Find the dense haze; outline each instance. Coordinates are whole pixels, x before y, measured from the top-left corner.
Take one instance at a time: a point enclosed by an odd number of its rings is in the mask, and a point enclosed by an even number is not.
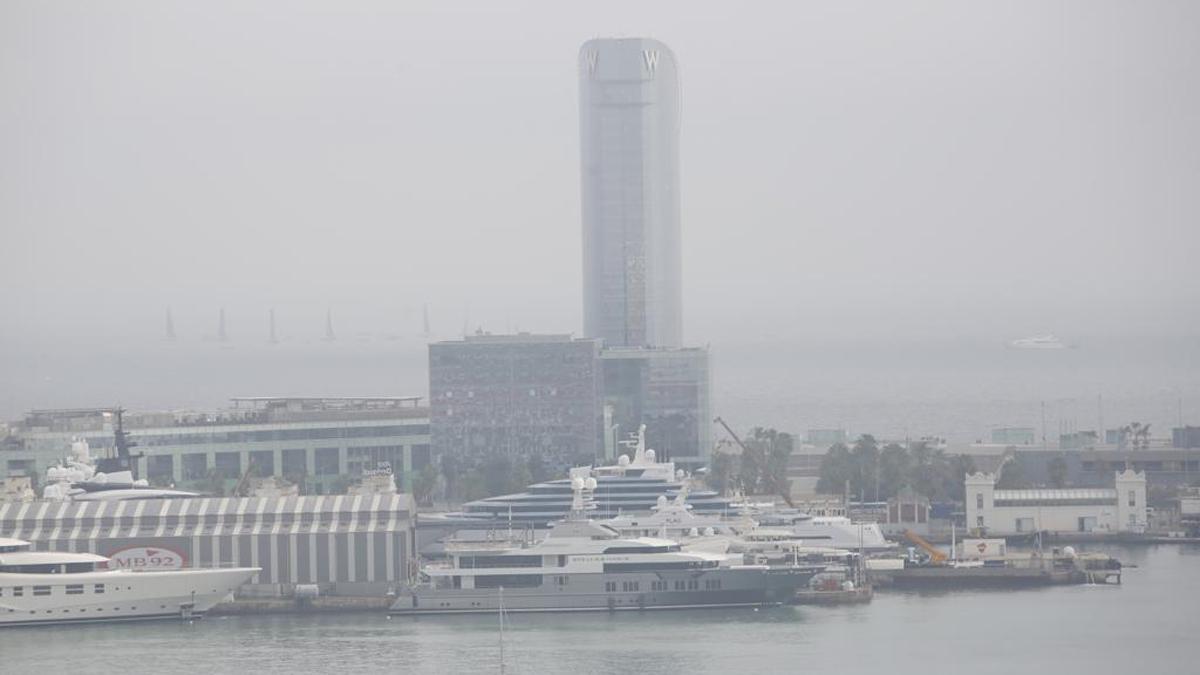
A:
[[[963,339],[986,345],[1049,330],[1083,346],[1120,338],[1136,345],[1104,352],[1144,381],[1112,393],[1124,376],[1097,355],[1064,374],[1070,385],[980,395],[1032,401],[1052,396],[1137,398],[1147,391],[1164,423],[1195,402],[1200,304],[1195,268],[1200,234],[1200,5],[1194,2],[780,3],[749,10],[732,3],[159,2],[9,2],[0,5],[0,345],[4,351],[0,412],[10,416],[34,405],[107,404],[104,394],[72,395],[72,379],[96,383],[119,365],[138,370],[138,345],[161,342],[165,308],[172,307],[181,344],[201,344],[224,306],[234,342],[262,344],[271,307],[286,343],[317,342],[330,307],[341,338],[414,340],[411,356],[362,366],[362,379],[334,364],[289,381],[290,365],[252,378],[253,367],[208,368],[193,383],[175,373],[140,374],[137,403],[185,406],[245,393],[332,393],[358,386],[369,394],[421,388],[424,375],[419,336],[425,303],[437,336],[473,329],[580,332],[581,305],[577,50],[591,36],[654,36],[671,46],[680,60],[683,85],[682,179],[685,342],[714,345],[718,408],[738,382],[755,392],[754,368],[737,370],[739,344],[780,344],[779,355],[819,367],[823,359],[802,347],[860,340],[894,343]],[[804,396],[858,400],[831,385]],[[937,372],[971,373],[952,360]],[[799,369],[775,387],[806,381]],[[1155,352],[1149,370],[1132,355]]]

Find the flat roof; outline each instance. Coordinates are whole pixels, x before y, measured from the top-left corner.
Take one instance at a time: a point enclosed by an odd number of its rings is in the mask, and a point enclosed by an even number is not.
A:
[[[1029,489],[995,490],[992,497],[996,501],[1038,501],[1042,502],[1092,500],[1114,500],[1118,498],[1117,490],[1111,489],[1068,488],[1070,489]]]
[[[230,401],[261,402],[279,402],[298,401],[329,402],[343,401],[347,402],[370,401],[389,402],[387,401],[406,402],[420,401],[424,396],[280,396],[276,397],[270,396],[260,396],[258,397],[231,397]]]

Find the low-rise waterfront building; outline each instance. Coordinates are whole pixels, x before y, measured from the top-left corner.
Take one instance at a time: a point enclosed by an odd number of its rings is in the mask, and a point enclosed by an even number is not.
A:
[[[848,432],[844,429],[809,429],[806,434],[805,439],[806,443],[822,450],[822,453],[831,446],[839,443],[844,444],[849,442]]]
[[[0,503],[0,536],[30,541],[37,550],[89,552],[112,558],[112,564],[137,569],[171,569],[239,566],[262,568],[239,593],[246,595],[290,597],[297,585],[317,585],[322,595],[382,596],[409,578],[414,567],[414,503],[409,495],[396,493],[354,496],[340,495],[274,498],[200,498],[62,502],[46,501]]]
[[[1062,488],[996,489],[996,474],[982,472],[968,475],[965,480],[966,526],[971,529],[1001,535],[1031,533],[1036,531],[1098,533],[1143,532],[1147,527],[1146,477],[1144,473],[1127,470],[1114,473],[1113,488]]]
[[[341,492],[365,472],[386,464],[391,467],[402,490],[411,490],[413,475],[431,461],[429,412],[418,396],[401,397],[264,397],[234,398],[230,409],[214,412],[130,412],[123,414],[124,428],[136,445],[132,452],[145,455],[138,461],[139,474],[154,484],[213,491],[229,489],[248,471],[256,477],[277,476],[301,485],[306,494]],[[9,435],[0,442],[0,466],[8,475],[25,475],[37,480],[66,453],[74,437],[86,440],[94,455],[102,457],[114,447],[115,408],[36,410],[10,426]]]
[[[1003,445],[1022,446],[1033,445],[1036,441],[1036,434],[1034,429],[1023,427],[1007,427],[991,429],[991,444],[998,445]]]
[[[1195,449],[1200,448],[1200,427],[1188,426],[1174,428],[1172,431],[1172,447],[1179,449]]]

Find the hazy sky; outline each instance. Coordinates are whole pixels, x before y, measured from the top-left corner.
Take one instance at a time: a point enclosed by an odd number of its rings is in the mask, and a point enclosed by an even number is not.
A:
[[[652,36],[667,42],[679,57],[683,86],[682,177],[685,340],[698,342],[773,329],[796,334],[893,325],[906,332],[1024,335],[1045,330],[1198,333],[1200,322],[1200,2],[798,2],[761,4],[677,2],[65,2],[4,0],[0,10],[0,336],[51,337],[73,329],[97,338],[161,333],[164,308],[172,306],[181,337],[215,332],[217,307],[226,306],[232,329],[251,324],[260,332],[269,306],[294,330],[321,334],[326,307],[333,306],[343,330],[417,332],[423,302],[442,332],[459,330],[468,312],[473,327],[579,332],[581,321],[577,52],[582,41],[597,36]]]

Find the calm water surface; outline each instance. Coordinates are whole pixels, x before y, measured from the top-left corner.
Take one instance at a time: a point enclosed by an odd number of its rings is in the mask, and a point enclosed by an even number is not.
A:
[[[930,672],[1013,673],[1196,673],[1195,629],[1200,625],[1200,547],[1156,547],[1148,548],[1098,547],[1140,567],[1126,571],[1123,585],[945,593],[880,593],[870,605],[832,608],[800,607],[650,613],[510,616],[505,639],[506,673],[774,673],[778,672],[926,674]],[[10,629],[0,631],[0,670],[5,673],[46,672],[234,672],[364,672],[437,673],[499,672],[499,624],[494,616],[397,618],[359,614],[338,616],[278,616],[211,618],[189,625],[173,622],[99,626]]]

